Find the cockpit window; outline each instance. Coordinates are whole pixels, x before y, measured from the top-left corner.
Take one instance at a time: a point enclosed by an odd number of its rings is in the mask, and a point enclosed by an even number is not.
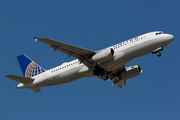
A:
[[[156,33],[157,34],[155,35],[164,34],[163,32],[160,32]]]

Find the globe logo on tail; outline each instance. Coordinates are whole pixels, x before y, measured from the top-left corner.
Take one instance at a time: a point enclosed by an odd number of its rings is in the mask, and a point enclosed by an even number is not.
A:
[[[25,76],[26,77],[30,78],[35,76],[39,74],[44,72],[45,70],[38,65],[36,63],[32,61],[27,67],[26,69]]]

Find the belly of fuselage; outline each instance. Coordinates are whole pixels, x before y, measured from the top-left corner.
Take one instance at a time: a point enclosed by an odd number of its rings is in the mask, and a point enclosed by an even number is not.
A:
[[[52,76],[48,78],[42,82],[35,86],[38,87],[42,87],[51,86],[63,84],[69,83],[75,81],[84,77],[84,76],[78,73],[81,68],[77,68],[77,69],[68,70],[66,73],[66,71],[62,73],[58,74],[54,76]]]

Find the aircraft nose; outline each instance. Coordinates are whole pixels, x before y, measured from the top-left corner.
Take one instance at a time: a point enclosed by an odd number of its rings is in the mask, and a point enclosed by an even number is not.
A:
[[[174,36],[170,34],[169,36],[169,40],[167,40],[171,43],[174,39]]]
[[[174,36],[170,34],[167,34],[167,35],[164,40],[164,43],[165,41],[167,45],[171,43],[174,39]]]

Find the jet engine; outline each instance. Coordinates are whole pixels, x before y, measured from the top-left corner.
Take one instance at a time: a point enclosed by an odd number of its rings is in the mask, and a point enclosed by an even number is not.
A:
[[[107,49],[102,50],[94,55],[92,57],[90,60],[90,61],[97,62],[101,62],[101,63],[109,60],[113,58],[114,52],[115,51],[111,48],[107,48]]]
[[[117,75],[110,78],[114,85],[115,84],[119,82],[119,81],[129,79],[137,76],[141,74],[142,73],[142,69],[140,65],[134,65],[136,66],[132,66],[125,68],[125,70],[119,74],[117,74]]]
[[[136,66],[132,66],[125,68],[127,69],[120,74],[121,79],[129,79],[137,76],[141,74],[142,73],[142,69],[140,65],[134,65]]]

